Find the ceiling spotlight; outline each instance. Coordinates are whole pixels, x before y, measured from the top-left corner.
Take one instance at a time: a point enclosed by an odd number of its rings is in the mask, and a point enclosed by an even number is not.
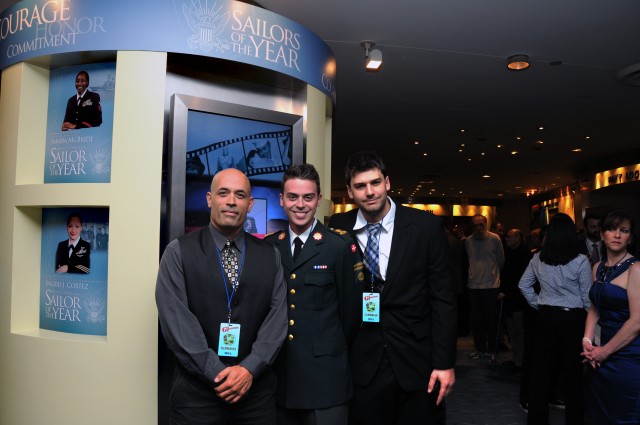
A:
[[[380,50],[371,48],[375,46],[375,42],[371,41],[363,41],[359,44],[365,49],[365,59],[366,57],[365,66],[367,71],[378,71],[382,64],[382,54]]]
[[[508,69],[515,71],[525,70],[530,66],[529,57],[523,54],[516,54],[508,58],[508,63],[507,65]]]

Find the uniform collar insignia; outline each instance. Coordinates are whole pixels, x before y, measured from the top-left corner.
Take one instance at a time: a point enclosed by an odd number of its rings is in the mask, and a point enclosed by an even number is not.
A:
[[[312,236],[314,240],[319,241],[320,241],[324,238],[323,237],[322,233],[318,232],[314,232]]]

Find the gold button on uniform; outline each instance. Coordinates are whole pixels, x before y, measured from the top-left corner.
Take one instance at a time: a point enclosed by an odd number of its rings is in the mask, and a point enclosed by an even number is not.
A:
[[[294,339],[294,336],[291,334],[288,335],[288,340],[290,340],[290,341]]]
[[[296,291],[295,289],[290,289],[290,291],[289,291],[291,295],[295,295]]]
[[[290,277],[292,280],[296,279],[296,274],[294,273],[293,272],[290,276]]]
[[[289,320],[289,325],[292,326],[296,323],[295,322],[294,320]]]
[[[293,304],[291,304],[290,307],[291,310],[295,309],[295,305]]]

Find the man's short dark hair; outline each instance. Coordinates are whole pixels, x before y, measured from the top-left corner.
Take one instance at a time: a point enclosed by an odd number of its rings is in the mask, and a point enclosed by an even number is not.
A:
[[[590,220],[596,220],[601,221],[601,217],[599,215],[592,213],[588,213],[590,214],[586,214],[583,220],[583,225],[586,230],[588,222]]]
[[[313,164],[306,164],[294,165],[285,171],[282,181],[281,190],[284,194],[284,186],[286,181],[292,179],[296,179],[309,180],[315,182],[317,189],[317,194],[321,194],[321,188],[319,175]]]
[[[380,156],[375,151],[361,151],[350,156],[345,167],[345,176],[346,186],[350,185],[351,178],[356,174],[376,168],[379,169],[385,178],[387,177],[386,168]]]

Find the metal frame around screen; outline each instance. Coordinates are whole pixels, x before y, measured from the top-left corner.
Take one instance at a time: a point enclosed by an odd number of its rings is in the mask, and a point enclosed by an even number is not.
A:
[[[171,110],[169,120],[169,156],[168,161],[169,183],[167,215],[168,231],[168,241],[173,240],[184,233],[185,213],[186,158],[187,146],[188,114],[190,110],[283,125],[292,126],[292,164],[300,164],[304,162],[304,145],[303,116],[243,105],[180,94],[174,94],[171,98]]]

